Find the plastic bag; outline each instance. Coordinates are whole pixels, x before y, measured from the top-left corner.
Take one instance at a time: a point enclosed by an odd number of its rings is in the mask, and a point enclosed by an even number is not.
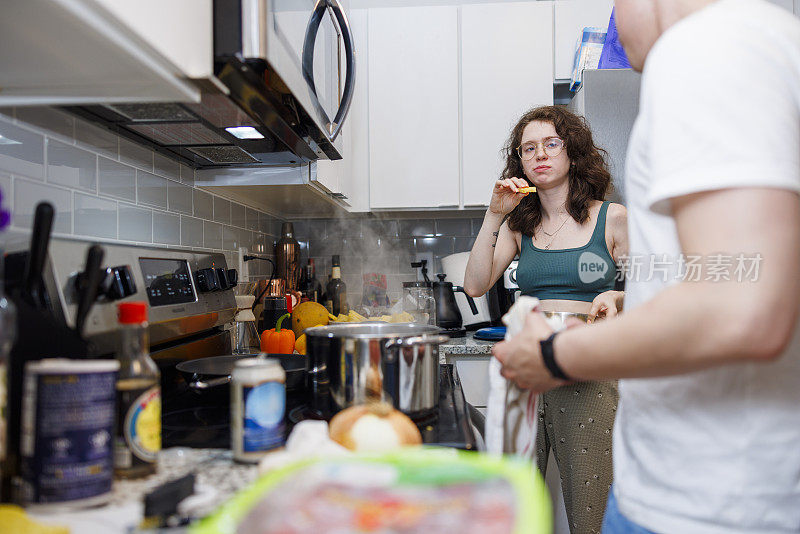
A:
[[[606,37],[606,33],[602,28],[586,27],[582,32],[576,47],[571,80],[570,90],[575,92],[582,83],[582,77],[584,69],[596,69],[598,66]]]
[[[624,69],[631,68],[631,66],[624,49],[619,39],[615,21],[615,11],[612,9],[610,20],[604,45],[603,46],[598,65],[598,69]]]

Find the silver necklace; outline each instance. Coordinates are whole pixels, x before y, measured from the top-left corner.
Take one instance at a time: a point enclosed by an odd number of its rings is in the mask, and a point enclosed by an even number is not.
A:
[[[552,234],[545,232],[543,228],[542,229],[543,233],[544,233],[552,238],[548,244],[544,247],[545,250],[549,250],[555,239],[556,234],[563,228],[569,218],[569,216],[564,219],[564,220],[557,230],[555,230]]]

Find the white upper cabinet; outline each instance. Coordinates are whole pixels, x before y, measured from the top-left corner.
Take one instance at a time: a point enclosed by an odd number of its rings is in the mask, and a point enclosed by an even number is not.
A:
[[[0,24],[0,106],[9,106],[158,101],[199,101],[199,91],[183,78],[183,72],[139,34],[121,21],[101,3],[94,0],[9,0],[4,2]],[[211,3],[206,0],[195,2],[200,6]],[[205,30],[186,28],[186,33]],[[173,28],[173,33],[181,34],[178,28]]]
[[[349,113],[343,129],[345,149],[344,159],[346,166],[340,182],[340,192],[346,196],[345,202],[349,203],[351,211],[358,212],[369,211],[369,116],[368,101],[369,73],[368,51],[369,47],[368,36],[368,13],[366,9],[350,10],[349,16],[352,28],[355,51],[356,73],[354,93]]]
[[[552,51],[553,29],[553,7],[551,2],[520,2],[471,5],[463,5],[461,14],[462,144],[463,206],[482,206],[488,204],[493,182],[498,179],[505,162],[501,152],[513,126],[522,114],[533,107],[553,104],[553,58]]]
[[[356,79],[352,103],[345,123],[340,132],[342,140],[342,160],[320,160],[316,162],[315,169],[312,173],[312,180],[348,205],[349,212],[369,212],[369,158],[368,87],[368,54],[367,9],[351,10],[348,15],[353,35],[356,60]]]
[[[458,8],[454,6],[370,9],[368,14],[369,52],[368,90],[369,94],[369,163],[370,207],[381,209],[390,208],[459,206],[459,147]]]
[[[555,32],[554,45],[555,79],[571,79],[575,50],[577,41],[584,27],[592,27],[607,28],[613,6],[613,0],[557,0],[555,4]]]

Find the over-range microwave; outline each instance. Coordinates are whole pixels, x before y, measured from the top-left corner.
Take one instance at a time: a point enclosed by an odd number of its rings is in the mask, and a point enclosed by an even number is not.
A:
[[[342,141],[338,134],[346,118],[353,95],[356,72],[352,32],[346,13],[339,0],[213,0],[214,32],[214,79],[195,80],[201,90],[201,102],[133,103],[79,106],[68,108],[73,112],[100,123],[117,133],[194,167],[242,167],[272,165],[296,165],[320,159],[342,159]]]
[[[250,64],[264,68],[268,87],[278,92],[285,91],[301,106],[307,117],[297,117],[305,122],[304,127],[318,147],[315,151],[317,158],[340,159],[341,145],[338,134],[347,115],[353,95],[355,80],[355,54],[351,28],[345,11],[339,0],[214,0],[215,36],[215,56],[219,62],[235,56]]]

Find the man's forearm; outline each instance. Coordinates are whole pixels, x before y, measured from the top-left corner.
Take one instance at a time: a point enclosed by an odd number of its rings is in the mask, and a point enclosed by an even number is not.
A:
[[[762,348],[750,333],[752,331],[745,314],[739,313],[743,297],[726,285],[679,284],[664,290],[658,296],[615,319],[565,331],[556,337],[554,347],[557,361],[569,376],[578,380],[595,380],[672,375],[681,374],[704,369],[725,363],[762,358]]]

